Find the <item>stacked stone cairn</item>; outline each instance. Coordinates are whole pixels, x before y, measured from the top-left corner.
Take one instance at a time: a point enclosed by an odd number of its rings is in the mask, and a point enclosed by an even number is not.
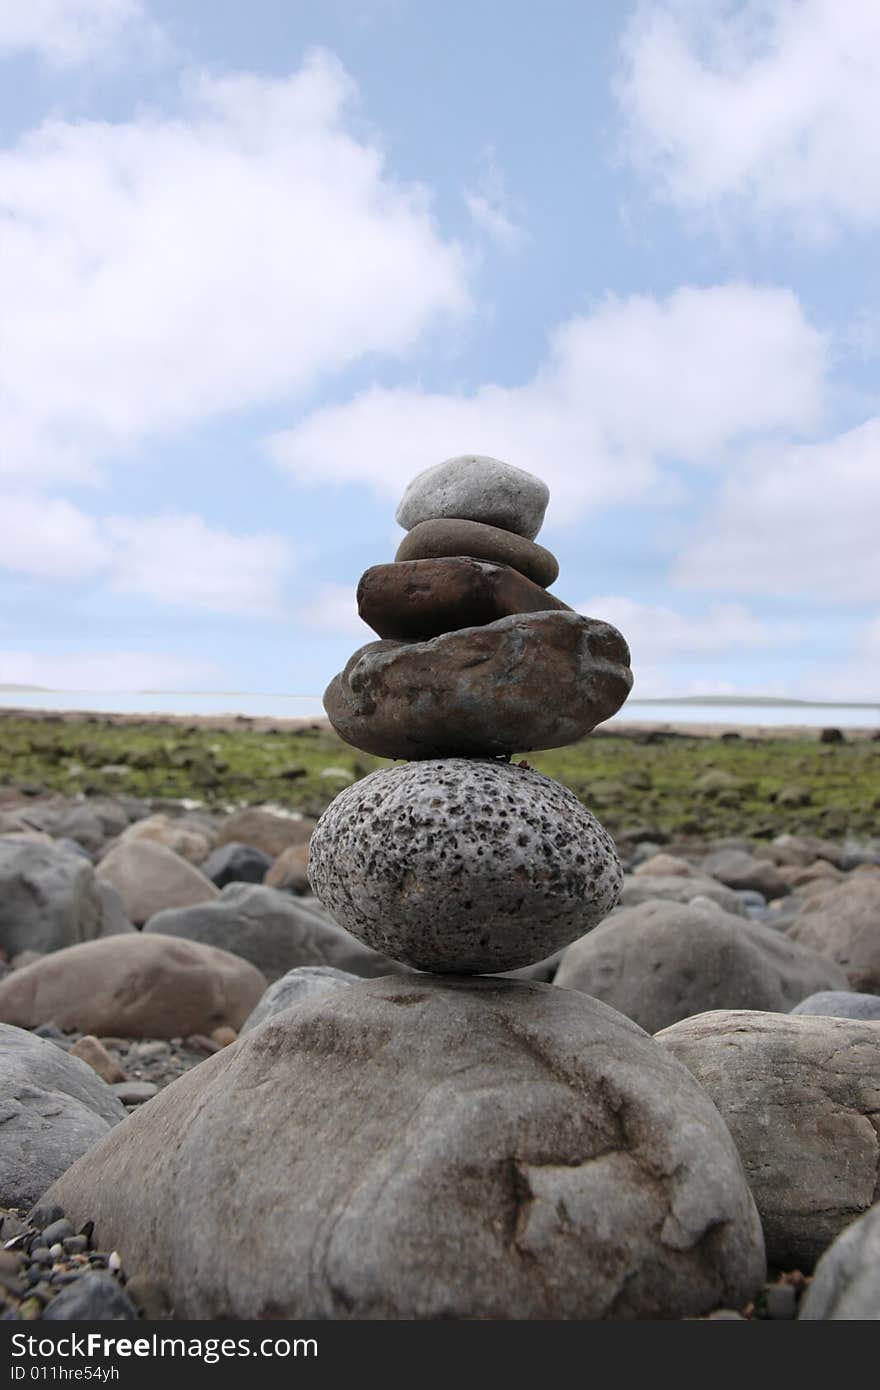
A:
[[[368,569],[360,585],[359,608],[380,639],[358,651],[325,693],[326,708],[337,730],[355,747],[406,761],[363,778],[340,794],[319,820],[310,847],[310,878],[317,895],[339,924],[398,964],[398,973],[364,979],[338,972],[164,1090],[75,1164],[45,1195],[75,1221],[94,1220],[98,1238],[159,1285],[179,1318],[194,1319],[562,1319],[681,1317],[740,1307],[757,1292],[766,1271],[762,1228],[731,1136],[706,1091],[670,1051],[621,1014],[580,991],[500,973],[539,962],[597,924],[616,903],[622,872],[609,835],[570,792],[510,756],[577,740],[622,705],[631,683],[627,646],[613,627],[573,612],[548,592],[557,562],[534,542],[548,498],[542,482],[494,460],[470,457],[444,463],[413,480],[397,515],[408,531],[394,563]],[[230,1232],[244,1232],[230,1258]]]
[[[633,685],[626,642],[613,626],[575,612],[546,588],[559,575],[556,557],[535,542],[550,497],[546,485],[533,475],[491,458],[465,455],[430,468],[410,482],[396,516],[407,532],[392,563],[368,568],[358,587],[358,613],[382,639],[359,649],[325,692],[325,709],[340,737],[361,750],[408,763],[367,777],[342,793],[321,818],[312,841],[309,871],[315,893],[340,924],[375,949],[424,971],[461,974],[506,971],[539,962],[598,924],[617,902],[623,876],[614,845],[600,824],[570,791],[510,756],[574,743],[620,708]]]

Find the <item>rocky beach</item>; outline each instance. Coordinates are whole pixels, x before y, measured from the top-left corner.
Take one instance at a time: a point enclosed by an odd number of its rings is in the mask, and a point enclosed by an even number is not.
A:
[[[427,470],[408,487],[397,517],[408,533],[394,561],[366,570],[358,602],[377,639],[355,653],[324,696],[330,723],[0,713],[0,1305],[3,1319],[839,1319],[880,1318],[880,742],[869,732],[598,728],[624,703],[632,681],[625,637],[604,621],[576,614],[543,587],[555,579],[555,558],[537,543],[547,488],[499,461],[467,457]]]

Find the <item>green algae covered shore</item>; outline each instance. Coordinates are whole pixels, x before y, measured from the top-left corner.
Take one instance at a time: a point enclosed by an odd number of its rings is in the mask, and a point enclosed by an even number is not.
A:
[[[880,802],[880,742],[868,731],[847,731],[841,741],[823,742],[817,729],[740,729],[735,733],[698,725],[671,730],[662,726],[634,725],[601,730],[567,749],[523,755],[532,766],[569,786],[614,834],[655,831],[670,835],[737,835],[769,839],[783,830],[809,832],[840,839],[876,835]],[[4,710],[0,712],[0,787],[17,794],[116,795],[200,801],[212,806],[271,803],[317,816],[344,786],[387,763],[344,745],[324,720],[281,721],[240,717],[155,717]]]

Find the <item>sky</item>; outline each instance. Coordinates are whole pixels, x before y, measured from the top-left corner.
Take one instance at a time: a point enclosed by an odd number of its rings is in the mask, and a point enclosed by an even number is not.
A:
[[[541,540],[561,562],[554,592],[580,611],[616,624],[632,646],[635,697],[727,694],[880,701],[880,160],[880,5],[866,0],[662,0],[610,5],[590,0],[146,0],[0,0],[0,682],[97,690],[180,689],[261,691],[316,696],[370,632],[356,615],[355,585],[366,567],[391,560],[402,533],[393,516],[406,482],[424,468],[460,453],[489,454],[542,476],[552,492]]]

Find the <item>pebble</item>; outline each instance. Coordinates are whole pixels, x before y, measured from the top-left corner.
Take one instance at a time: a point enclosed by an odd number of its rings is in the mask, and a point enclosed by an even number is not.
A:
[[[113,1085],[111,1088],[123,1104],[131,1106],[139,1105],[149,1100],[158,1093],[159,1087],[153,1082],[125,1081]]]

